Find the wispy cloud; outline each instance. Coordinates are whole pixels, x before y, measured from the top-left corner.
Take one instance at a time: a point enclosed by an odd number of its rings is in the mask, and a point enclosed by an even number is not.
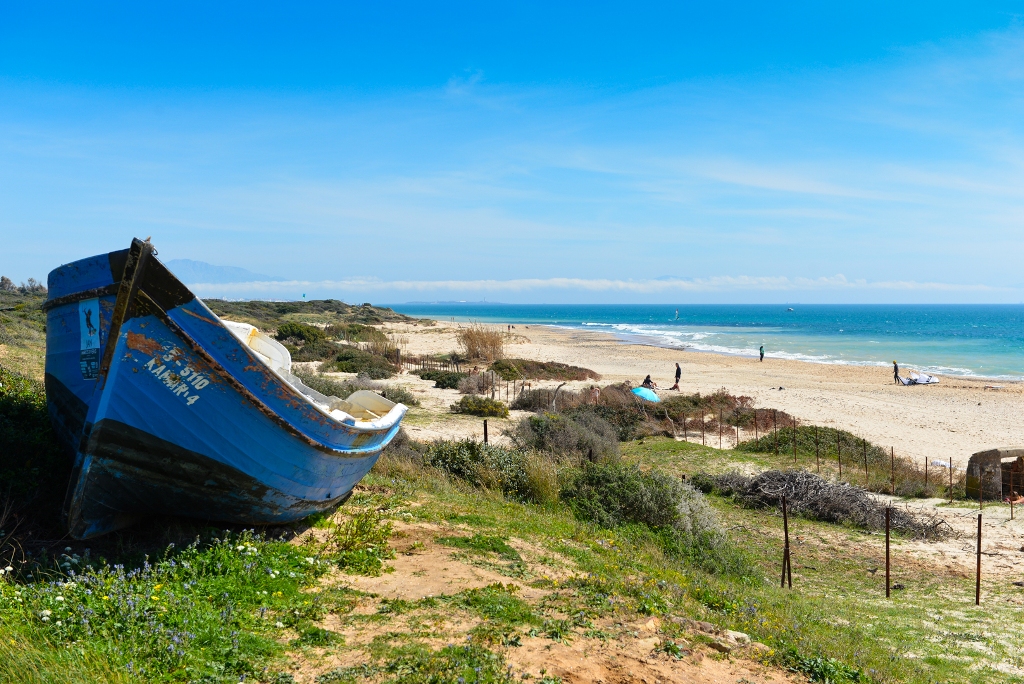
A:
[[[851,280],[842,275],[812,279],[807,278],[731,276],[691,279],[659,279],[637,280],[567,278],[536,278],[501,280],[403,280],[387,281],[374,278],[350,278],[341,280],[268,282],[264,281],[223,284],[191,284],[192,289],[201,295],[227,295],[243,293],[259,293],[269,295],[303,288],[320,292],[331,291],[360,292],[459,292],[482,293],[511,292],[515,293],[540,290],[565,290],[587,292],[620,292],[640,294],[703,292],[754,291],[890,290],[895,291],[968,292],[997,292],[1006,289],[977,284],[960,284],[936,282]]]

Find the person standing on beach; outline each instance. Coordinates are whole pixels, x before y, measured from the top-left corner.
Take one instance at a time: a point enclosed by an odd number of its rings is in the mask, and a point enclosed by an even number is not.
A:
[[[669,389],[678,391],[680,390],[679,386],[679,382],[681,377],[681,370],[680,366],[677,361],[675,372],[675,384]]]
[[[764,346],[762,345],[761,344],[759,352],[760,356],[760,362],[763,362],[765,352],[764,351]]]
[[[902,384],[899,375],[899,368],[897,363],[894,359],[893,363],[894,383],[897,384]]]

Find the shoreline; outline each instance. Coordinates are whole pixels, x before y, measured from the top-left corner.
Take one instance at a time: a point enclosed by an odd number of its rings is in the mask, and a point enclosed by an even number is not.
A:
[[[676,361],[684,372],[679,384],[682,394],[709,394],[723,387],[736,396],[752,396],[756,407],[782,409],[806,423],[845,429],[880,445],[893,447],[898,454],[914,458],[952,460],[961,469],[971,454],[989,448],[1024,444],[1024,421],[1019,420],[1019,408],[1024,397],[1024,382],[1005,381],[1000,389],[985,389],[992,381],[975,377],[943,376],[937,385],[895,386],[890,370],[883,367],[824,363],[766,357],[762,364],[755,358],[626,342],[606,333],[537,324],[516,324],[516,332],[506,348],[506,356],[558,362],[589,368],[601,374],[601,385],[628,380],[636,384],[649,372],[659,387],[670,387]],[[456,324],[440,321],[434,326],[388,325],[408,339],[408,351],[415,354],[444,354],[456,349]],[[595,383],[573,382],[566,389],[578,390]],[[507,324],[486,324],[493,329],[506,330]]]

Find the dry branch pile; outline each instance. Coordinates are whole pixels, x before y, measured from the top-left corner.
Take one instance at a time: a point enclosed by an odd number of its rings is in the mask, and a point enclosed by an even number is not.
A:
[[[882,530],[885,525],[885,505],[874,498],[864,489],[847,484],[831,482],[806,471],[783,471],[771,470],[751,478],[735,472],[710,477],[715,489],[725,495],[733,495],[744,504],[753,507],[768,507],[781,508],[782,495],[786,497],[789,512],[810,518],[828,522],[848,524],[871,530]],[[893,506],[891,516],[891,528],[918,539],[938,540],[950,536],[954,531],[940,516],[915,514]]]

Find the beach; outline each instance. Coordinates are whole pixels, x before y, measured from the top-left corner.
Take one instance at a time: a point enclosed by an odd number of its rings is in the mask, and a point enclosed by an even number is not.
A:
[[[512,322],[487,326],[505,332],[509,323],[517,326],[506,347],[507,357],[559,362],[589,368],[601,374],[599,385],[629,381],[638,385],[648,373],[661,389],[672,386],[676,361],[682,367],[681,393],[710,393],[724,387],[732,394],[753,397],[755,408],[785,410],[804,424],[842,428],[881,446],[893,446],[895,454],[924,461],[953,459],[955,467],[964,468],[971,454],[988,448],[1024,444],[1024,419],[1020,410],[1024,383],[941,376],[939,385],[902,387],[893,383],[891,368],[820,363],[768,358],[760,363],[757,358],[673,349],[623,342],[610,334]],[[407,354],[444,354],[459,348],[455,336],[460,323],[438,322],[435,326],[392,324],[388,328],[405,339]],[[594,382],[570,382],[567,389],[580,389]],[[555,382],[533,382],[534,387],[557,386]],[[675,392],[663,389],[658,392],[663,397]],[[418,387],[425,394],[434,394]]]

